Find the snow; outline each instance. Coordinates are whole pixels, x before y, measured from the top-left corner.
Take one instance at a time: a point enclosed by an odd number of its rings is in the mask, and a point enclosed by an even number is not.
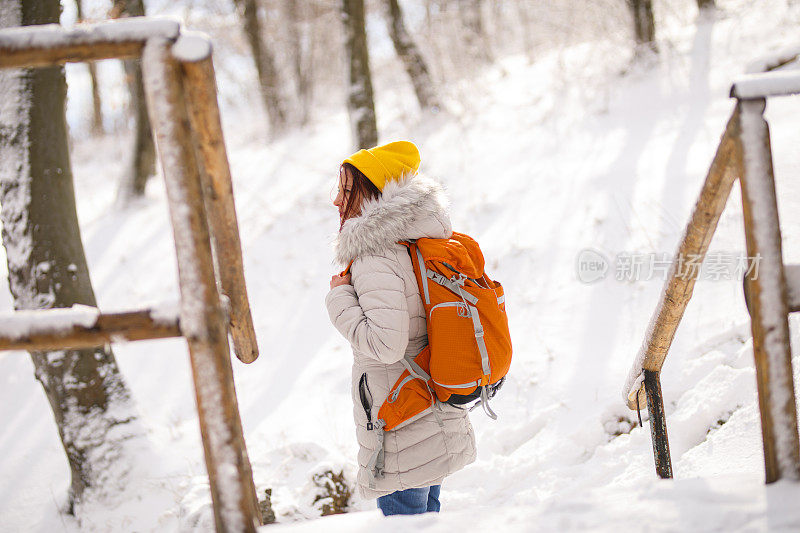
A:
[[[173,301],[162,302],[151,306],[150,311],[150,315],[155,323],[174,324],[178,319],[180,315],[180,300],[171,300]]]
[[[745,72],[749,74],[760,73],[773,69],[779,66],[796,60],[800,54],[800,44],[792,46],[786,47],[774,53],[767,55],[752,62],[746,67]]]
[[[455,227],[479,239],[490,275],[505,284],[515,355],[508,381],[493,403],[499,422],[473,412],[478,461],[444,481],[441,515],[383,519],[372,502],[354,498],[349,515],[319,519],[312,478],[322,467],[341,471],[353,483],[356,451],[350,389],[351,351],[329,322],[323,303],[334,268],[329,244],[339,227],[331,198],[338,165],[352,150],[345,105],[316,110],[314,123],[269,143],[257,92],[239,84],[251,74],[251,64],[237,55],[216,67],[249,294],[262,355],[250,366],[233,361],[237,395],[257,492],[271,488],[277,530],[444,531],[481,527],[505,531],[797,531],[800,527],[797,486],[786,482],[765,487],[750,326],[739,280],[698,281],[661,375],[675,480],[656,479],[647,418],[641,428],[618,394],[659,299],[664,280],[616,281],[613,259],[620,252],[672,252],[679,241],[733,105],[727,91],[751,61],[796,39],[799,11],[782,0],[718,0],[719,16],[694,24],[692,1],[659,1],[669,19],[659,30],[662,58],[648,66],[630,65],[631,48],[607,40],[537,53],[533,62],[523,56],[503,57],[497,65],[444,87],[443,111],[433,118],[421,115],[400,64],[374,68],[381,140],[411,138],[421,149],[424,170],[447,185]],[[90,500],[78,520],[58,513],[69,483],[69,473],[49,407],[27,356],[0,353],[0,480],[0,508],[0,529],[35,531],[212,531],[214,525],[185,340],[166,339],[113,346],[154,450],[137,456],[113,505]],[[148,184],[147,197],[122,210],[114,205],[115,187],[128,144],[124,132],[105,137],[75,139],[72,153],[83,238],[100,309],[141,308],[147,299],[178,299],[177,265],[162,176]],[[799,99],[775,98],[768,107],[786,263],[800,263]],[[744,239],[739,188],[735,186],[708,252],[744,253]],[[583,248],[593,248],[612,261],[606,278],[589,285],[577,281],[575,259]],[[81,106],[83,69],[70,70],[70,105]],[[791,316],[793,353],[800,351],[799,316]],[[0,303],[11,309],[11,296],[0,289]]]
[[[725,476],[718,478],[644,482],[635,495],[616,488],[602,490],[581,490],[566,499],[556,499],[542,504],[515,505],[489,511],[484,508],[466,509],[444,513],[439,516],[426,515],[384,518],[378,510],[323,518],[321,522],[308,522],[301,524],[263,526],[259,531],[294,532],[314,532],[323,530],[329,533],[365,533],[377,531],[384,533],[404,533],[408,531],[451,531],[464,528],[499,531],[642,531],[655,532],[698,531],[709,532],[752,531],[788,532],[796,528],[796,522],[789,518],[795,514],[796,499],[800,494],[797,486],[786,483],[765,487],[755,478],[743,476]]]
[[[78,24],[68,29],[58,24],[49,24],[25,27],[9,28],[0,30],[0,50],[10,51],[31,48],[52,48],[57,46],[90,44],[100,42],[144,41],[153,37],[177,39],[180,29],[180,21],[168,18],[148,17],[132,17],[92,24]]]
[[[95,324],[99,313],[98,308],[76,304],[69,308],[41,310],[19,310],[10,315],[0,317],[0,337],[7,339],[21,339],[26,337],[64,332],[68,331],[74,327],[92,328]]]
[[[21,7],[19,3],[9,2],[0,3],[0,28],[8,28],[20,25],[22,20]]]
[[[646,346],[644,344],[638,353],[630,370],[623,389],[623,397],[626,402],[631,402],[635,403],[637,394],[643,386],[645,377],[643,367],[647,352]],[[649,327],[648,332],[644,337],[649,338]]]
[[[3,96],[0,100],[0,188],[2,192],[2,203],[3,241],[6,247],[7,266],[11,272],[17,271],[28,264],[32,251],[32,244],[27,210],[30,204],[30,162],[28,156],[31,89],[23,71],[18,69],[1,69],[0,74],[0,92]],[[19,6],[13,3],[4,3],[0,8],[0,28],[12,27],[21,23],[22,14]],[[48,301],[38,294],[18,294],[17,299],[22,303],[21,307],[32,308],[48,307]]]
[[[742,77],[736,80],[731,88],[731,96],[742,99],[749,99],[762,98],[770,96],[780,96],[800,93],[800,70],[789,70],[787,71],[780,71],[758,74],[753,74]]]
[[[189,62],[196,62],[204,59],[210,56],[212,51],[212,47],[210,39],[206,34],[199,32],[182,32],[180,36],[173,45],[171,50],[174,57],[180,61]]]

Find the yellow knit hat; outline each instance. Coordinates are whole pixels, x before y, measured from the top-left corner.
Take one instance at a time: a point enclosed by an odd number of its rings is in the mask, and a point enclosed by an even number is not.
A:
[[[406,173],[416,173],[420,165],[421,159],[419,151],[414,143],[407,141],[397,141],[367,149],[360,150],[343,161],[343,163],[350,163],[365,175],[381,192],[388,182],[399,178]]]

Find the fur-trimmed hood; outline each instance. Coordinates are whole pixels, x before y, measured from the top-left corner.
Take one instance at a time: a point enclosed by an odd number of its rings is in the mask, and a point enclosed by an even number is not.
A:
[[[420,174],[406,176],[398,181],[392,181],[385,186],[380,197],[366,202],[360,215],[345,222],[334,244],[336,261],[344,266],[359,256],[380,254],[401,240],[427,237],[432,238],[449,238],[452,234],[452,228],[448,211],[448,202],[442,186],[437,182]]]

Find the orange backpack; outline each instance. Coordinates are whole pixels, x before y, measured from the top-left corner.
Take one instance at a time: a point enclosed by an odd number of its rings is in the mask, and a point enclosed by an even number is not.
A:
[[[501,284],[490,279],[484,272],[484,257],[477,243],[466,234],[454,233],[450,239],[434,239],[426,238],[400,243],[408,247],[426,313],[428,344],[415,358],[407,357],[402,360],[406,369],[392,387],[386,400],[380,407],[374,425],[372,421],[372,400],[364,374],[359,385],[361,401],[368,419],[367,430],[377,430],[379,446],[368,463],[374,477],[383,477],[383,432],[403,427],[434,410],[436,401],[458,404],[480,397],[478,402],[492,419],[497,418],[487,403],[502,383],[510,367],[512,349],[505,306],[505,298]]]

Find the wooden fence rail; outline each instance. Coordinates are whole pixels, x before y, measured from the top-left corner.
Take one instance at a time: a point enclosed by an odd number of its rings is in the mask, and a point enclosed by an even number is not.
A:
[[[149,310],[102,314],[97,311],[71,314],[72,309],[51,309],[34,311],[22,311],[6,317],[0,317],[0,351],[11,350],[44,351],[68,348],[75,349],[102,346],[113,342],[168,338],[182,336],[177,313],[171,316]]]
[[[79,24],[69,30],[57,24],[52,24],[4,29],[0,31],[0,68],[23,67],[41,67],[73,62],[92,61],[106,59],[127,59],[140,57],[145,43],[150,38],[158,37],[174,40],[180,35],[180,23],[174,19],[142,17],[128,18],[91,24]]]
[[[650,413],[651,432],[657,474],[661,477],[673,477],[659,375],[674,336],[692,293],[700,269],[682,270],[681,265],[691,256],[696,264],[702,263],[735,179],[740,177],[749,267],[744,284],[746,302],[750,311],[767,484],[781,478],[800,480],[800,449],[789,337],[788,313],[800,310],[800,265],[784,266],[768,126],[763,117],[767,97],[800,93],[800,73],[789,71],[746,76],[732,85],[731,96],[737,98],[737,104],[726,127],[697,202],[683,236],[640,350],[629,373],[624,390],[625,401],[630,409],[637,409],[646,404]],[[775,65],[787,63],[783,56]]]
[[[181,298],[180,313],[170,319],[155,318],[147,311],[105,315],[97,313],[92,321],[81,317],[54,330],[32,327],[26,332],[0,326],[0,349],[53,349],[96,345],[114,341],[184,336],[188,345],[204,451],[217,532],[254,532],[261,520],[234,387],[228,337],[230,332],[237,357],[249,364],[259,355],[246,288],[230,172],[220,121],[210,42],[204,35],[183,33],[177,21],[141,17],[65,29],[57,24],[0,30],[0,68],[49,66],[74,61],[141,57],[148,108],[164,176],[177,257]],[[45,323],[54,311],[27,311],[26,319]]]

